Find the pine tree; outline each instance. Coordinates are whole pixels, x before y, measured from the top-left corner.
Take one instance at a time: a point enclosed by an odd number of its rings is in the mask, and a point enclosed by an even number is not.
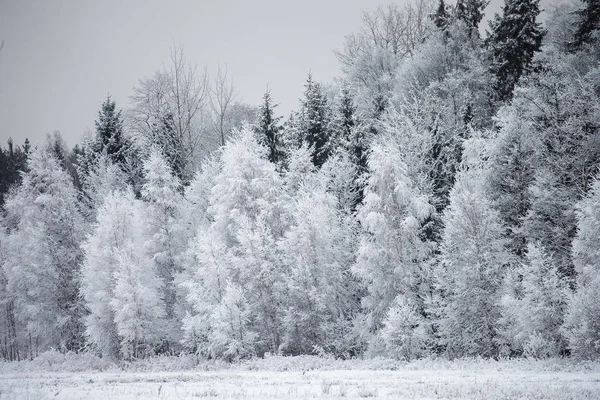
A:
[[[331,129],[330,150],[332,154],[346,154],[351,164],[354,175],[349,177],[352,189],[355,193],[354,202],[351,206],[352,210],[356,210],[356,207],[363,201],[363,178],[367,171],[367,153],[368,147],[366,129],[358,118],[357,113],[351,93],[349,85],[344,85],[341,90],[339,102],[330,125]]]
[[[509,237],[513,254],[522,257],[526,254],[527,244],[527,235],[523,228],[523,223],[531,207],[532,196],[530,190],[535,178],[535,152],[539,144],[536,140],[534,129],[529,122],[519,117],[517,109],[510,107],[497,114],[500,131],[496,137],[490,140],[491,154],[490,162],[495,172],[491,177],[491,188],[492,196],[495,200],[495,204],[501,215]]]
[[[268,89],[263,96],[263,103],[260,108],[259,113],[259,120],[256,129],[259,136],[259,142],[268,149],[268,158],[270,162],[277,164],[281,161],[283,155],[281,146],[282,146],[279,135],[282,128],[279,124],[281,117],[276,117],[274,113],[277,106],[277,104],[273,104],[270,92]]]
[[[501,101],[511,100],[513,90],[520,78],[529,70],[534,54],[540,50],[543,36],[545,32],[536,20],[540,13],[539,0],[505,0],[502,16],[496,14],[494,20],[490,23],[491,31],[486,41],[492,60],[491,71],[496,77],[496,90]]]

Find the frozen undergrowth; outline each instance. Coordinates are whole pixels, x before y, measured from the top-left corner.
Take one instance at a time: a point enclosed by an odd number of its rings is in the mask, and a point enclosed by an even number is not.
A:
[[[331,358],[310,356],[288,357],[274,356],[231,364],[220,361],[197,361],[192,356],[172,357],[159,357],[133,362],[111,363],[89,354],[63,354],[56,352],[47,352],[33,360],[0,363],[0,399],[87,399],[194,399],[206,397],[224,399],[298,399],[302,398],[353,399],[371,398],[404,399],[595,399],[600,398],[600,362],[577,362],[567,359],[531,360],[524,359],[499,361],[479,359],[448,360],[431,358],[408,362],[385,359],[351,360],[344,361]]]
[[[537,360],[524,358],[496,360],[477,358],[449,360],[442,358],[426,358],[409,362],[383,358],[341,360],[327,357],[311,356],[269,356],[245,360],[238,363],[229,363],[219,360],[202,360],[190,355],[174,356],[161,356],[129,362],[123,361],[117,363],[86,353],[77,354],[73,353],[64,354],[57,351],[48,351],[31,360],[0,362],[0,374],[27,372],[112,372],[117,371],[140,372],[210,371],[230,370],[237,371],[270,371],[285,372],[352,370],[406,370],[410,371],[427,370],[468,370],[479,369],[505,371],[574,372],[596,372],[600,374],[600,361],[577,361],[572,359],[556,358]]]

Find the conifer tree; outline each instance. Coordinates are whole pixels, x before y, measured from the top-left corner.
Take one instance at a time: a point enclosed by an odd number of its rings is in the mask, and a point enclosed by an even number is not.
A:
[[[491,71],[496,77],[496,90],[501,101],[511,100],[513,90],[522,75],[526,73],[530,67],[534,54],[540,50],[543,36],[545,32],[536,20],[540,13],[539,0],[505,0],[502,17],[496,13],[494,20],[490,22],[491,31],[486,41],[491,57]]]
[[[474,34],[479,38],[479,24],[483,18],[485,9],[489,3],[489,0],[458,0],[454,12],[455,13],[454,18],[463,21],[467,27],[469,34]]]
[[[584,44],[590,44],[598,40],[598,30],[600,30],[600,1],[596,0],[580,0],[585,3],[584,7],[576,13],[579,15],[580,20],[574,35],[573,48],[577,49],[581,48]]]
[[[450,16],[448,12],[448,7],[444,1],[445,0],[439,0],[439,3],[435,13],[432,17],[432,19],[437,28],[443,31],[447,28],[450,23]]]
[[[320,84],[313,81],[312,74],[309,73],[305,86],[304,98],[302,101],[300,117],[300,127],[301,143],[306,143],[312,150],[312,160],[314,165],[319,169],[327,159],[330,153],[330,133],[329,128],[330,112],[325,95]]]
[[[268,158],[271,163],[278,164],[282,159],[283,154],[282,152],[280,136],[281,127],[279,124],[281,117],[275,117],[275,109],[278,105],[273,103],[270,92],[268,89],[263,96],[263,103],[260,108],[259,113],[259,120],[255,129],[259,135],[259,142],[268,149]]]

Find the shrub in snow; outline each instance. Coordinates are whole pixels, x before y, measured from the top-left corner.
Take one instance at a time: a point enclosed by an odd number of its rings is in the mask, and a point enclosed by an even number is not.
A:
[[[232,361],[250,357],[254,355],[254,345],[256,338],[256,334],[249,329],[251,315],[248,302],[245,298],[242,289],[236,285],[228,281],[220,304],[216,306],[211,316],[211,328],[208,338],[210,352],[213,357],[222,357],[229,361]]]
[[[399,297],[395,303],[389,310],[383,322],[383,327],[380,331],[380,334],[383,339],[387,351],[387,355],[400,359],[407,360],[418,358],[425,354],[429,335],[426,329],[423,316],[419,314],[415,308]]]

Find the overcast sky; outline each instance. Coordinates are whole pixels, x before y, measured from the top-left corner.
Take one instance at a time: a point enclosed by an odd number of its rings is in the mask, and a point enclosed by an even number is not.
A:
[[[361,10],[373,10],[377,4],[388,4],[371,0],[203,0],[191,1],[129,0],[80,0],[0,0],[0,39],[6,43],[0,54],[0,142],[3,146],[9,136],[19,145],[27,136],[34,144],[42,141],[47,133],[59,130],[70,147],[79,142],[86,129],[92,129],[101,103],[109,92],[120,107],[127,107],[132,90],[140,78],[148,77],[168,60],[170,47],[174,42],[183,44],[187,59],[214,72],[219,64],[227,66],[241,100],[258,105],[268,84],[275,100],[281,104],[280,113],[286,115],[297,107],[307,73],[311,69],[315,80],[328,81],[339,74],[339,65],[332,50],[341,48],[345,36],[360,28]],[[503,0],[493,0],[487,10],[498,11]]]

